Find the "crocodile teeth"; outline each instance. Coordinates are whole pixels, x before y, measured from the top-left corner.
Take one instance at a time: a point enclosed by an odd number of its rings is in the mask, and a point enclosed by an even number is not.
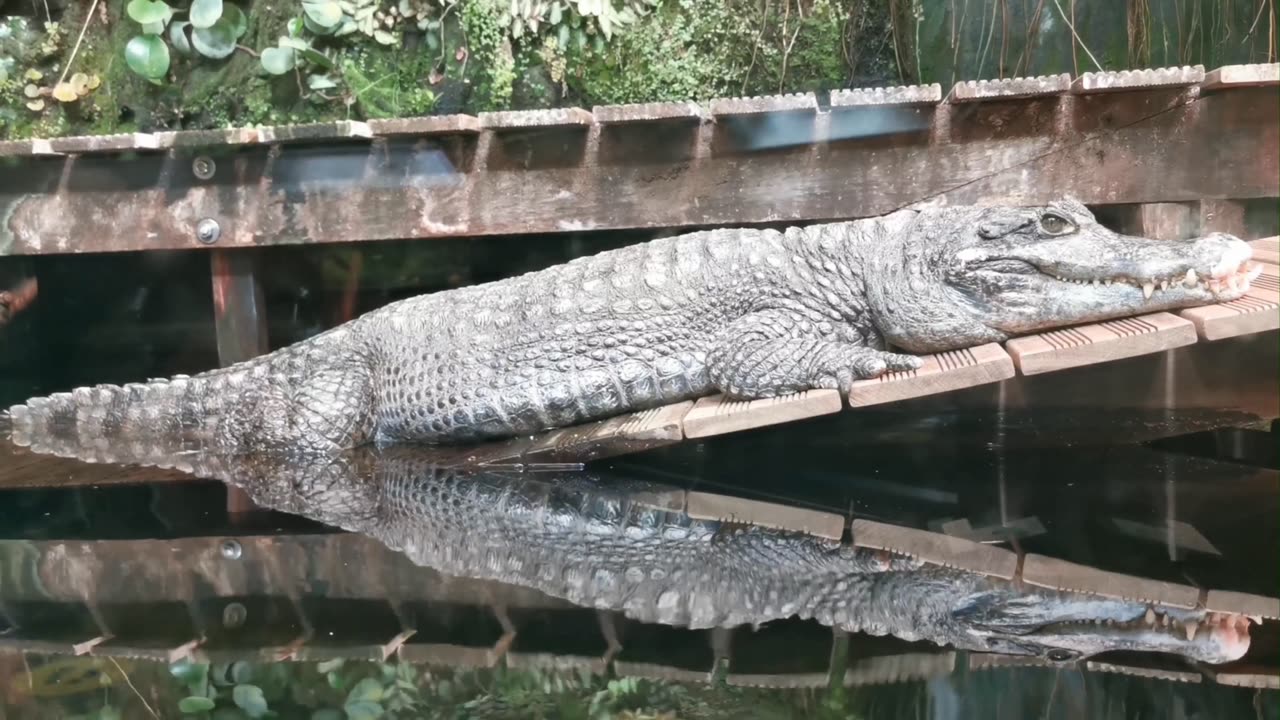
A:
[[[1162,280],[1159,286],[1161,291],[1166,291],[1169,286],[1169,280]]]
[[[1253,621],[1256,625],[1257,624],[1261,625],[1263,621],[1261,615],[1247,615],[1248,619]]]
[[[1199,626],[1197,622],[1191,620],[1185,627],[1186,638],[1189,641],[1193,640],[1197,632]]]
[[[1196,275],[1193,269],[1188,269],[1185,276],[1184,285],[1188,287],[1193,287],[1199,284],[1197,280]]]
[[[1145,282],[1142,287],[1145,299],[1149,299],[1152,297],[1154,290],[1154,284],[1151,282]]]
[[[1155,611],[1151,608],[1147,608],[1145,616],[1145,624],[1154,626],[1156,620],[1156,616]]]

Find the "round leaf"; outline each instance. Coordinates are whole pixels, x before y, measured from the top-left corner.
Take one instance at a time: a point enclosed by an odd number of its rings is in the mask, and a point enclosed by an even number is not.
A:
[[[207,680],[209,673],[209,665],[204,663],[195,663],[187,661],[183,661],[170,665],[169,670],[171,675],[185,684],[201,683]]]
[[[167,23],[173,15],[173,9],[166,3],[160,0],[131,0],[126,9],[130,18],[141,25],[158,22]]]
[[[36,99],[26,103],[26,107],[33,111],[39,112],[45,108],[45,101],[41,98]]]
[[[137,74],[150,80],[156,80],[164,77],[170,67],[170,56],[168,47],[159,36],[152,35],[140,35],[133,38],[128,42],[125,48],[125,58],[127,66]]]
[[[382,686],[375,678],[366,678],[362,680],[352,689],[347,698],[347,704],[363,701],[377,702],[382,699],[384,691]]]
[[[237,5],[231,4],[224,4],[222,12],[222,18],[226,20],[232,27],[237,40],[242,37],[247,32],[248,26],[248,20],[246,15]]]
[[[179,710],[186,714],[194,714],[211,710],[215,707],[214,701],[204,697],[189,696],[179,701],[178,706]]]
[[[189,10],[189,19],[192,26],[198,28],[209,28],[223,16],[223,0],[194,0]]]
[[[190,56],[193,52],[187,30],[190,24],[184,21],[181,21],[170,24],[169,28],[169,39],[175,50],[185,56]]]
[[[308,46],[300,50],[299,52],[305,60],[325,69],[332,69],[334,65],[331,59],[313,48]]]
[[[320,27],[332,29],[340,23],[343,17],[342,9],[336,0],[304,0],[303,4],[304,14]]]
[[[53,89],[52,96],[59,101],[65,103],[76,101],[79,97],[76,92],[74,87],[68,82],[59,82]]]
[[[376,720],[384,715],[384,709],[379,703],[367,701],[360,701],[353,703],[347,703],[344,707],[348,720]]]
[[[233,699],[236,705],[252,718],[259,718],[266,714],[268,710],[267,703],[261,689],[253,685],[236,685],[233,691]]]
[[[155,35],[159,35],[164,32],[165,23],[161,22],[153,22],[144,24],[141,26],[144,33]]]
[[[294,50],[290,48],[274,47],[276,48],[267,48],[262,51],[260,59],[262,67],[269,73],[276,75],[283,75],[296,66],[296,55]]]
[[[207,28],[194,28],[192,35],[192,44],[197,52],[205,56],[214,59],[222,59],[231,55],[235,51],[236,41],[233,28],[225,18],[219,20]]]
[[[36,98],[41,95],[40,88],[34,84],[27,84],[24,88],[24,95],[28,98]]]

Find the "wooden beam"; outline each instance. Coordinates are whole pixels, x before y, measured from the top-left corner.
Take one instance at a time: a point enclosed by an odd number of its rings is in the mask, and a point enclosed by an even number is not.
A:
[[[1146,315],[1063,329],[1009,340],[1005,346],[1021,374],[1031,375],[1129,358],[1171,349],[1195,343],[1197,338],[1195,328],[1191,321],[1166,313]]]
[[[712,136],[710,154],[700,158],[694,132],[677,142],[668,139],[684,126],[664,122],[589,125],[587,110],[520,119],[537,125],[532,129],[509,126],[416,136],[402,133],[370,140],[348,134],[341,142],[249,145],[222,160],[226,171],[215,183],[193,183],[180,169],[185,157],[176,149],[121,157],[98,155],[15,158],[0,178],[0,255],[209,248],[196,237],[200,220],[215,217],[222,226],[217,248],[398,239],[807,222],[874,216],[926,201],[960,204],[1043,202],[1069,194],[1088,204],[1191,202],[1207,197],[1280,198],[1280,104],[1272,87],[1236,89],[1191,102],[1176,85],[1104,93],[1006,100],[996,103],[840,106],[841,113],[879,113],[872,129],[833,120],[805,103],[725,100],[713,105],[723,117],[696,122]],[[629,132],[629,142],[607,142],[607,132]],[[510,119],[485,116],[482,125]]]

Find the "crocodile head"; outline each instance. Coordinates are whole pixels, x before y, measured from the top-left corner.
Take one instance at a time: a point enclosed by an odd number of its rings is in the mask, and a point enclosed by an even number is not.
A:
[[[1073,592],[1046,590],[1024,585],[1020,590],[1007,582],[991,580],[974,588],[949,608],[948,624],[957,637],[957,645],[996,653],[1035,656],[1053,662],[1069,662],[1110,651],[1153,652],[1175,654],[1203,662],[1217,664],[1238,660],[1250,649],[1249,618],[1242,615],[1158,606]]]
[[[1218,232],[1188,241],[1164,241],[1117,233],[1101,225],[1086,207],[1070,198],[1042,206],[941,208],[917,211],[906,220],[902,262],[898,263],[881,299],[871,294],[872,307],[886,340],[914,352],[936,352],[1064,326],[1232,300],[1243,295],[1261,268],[1251,267],[1251,248],[1241,239]]]

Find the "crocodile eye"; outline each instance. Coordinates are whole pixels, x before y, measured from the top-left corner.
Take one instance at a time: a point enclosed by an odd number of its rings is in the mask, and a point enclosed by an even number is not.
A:
[[[1071,660],[1076,657],[1076,653],[1065,649],[1056,648],[1048,651],[1046,655],[1047,659],[1054,662],[1063,662]]]
[[[1041,218],[1040,225],[1045,232],[1051,235],[1061,235],[1074,231],[1075,227],[1072,222],[1058,215],[1050,213],[1045,215]]]

